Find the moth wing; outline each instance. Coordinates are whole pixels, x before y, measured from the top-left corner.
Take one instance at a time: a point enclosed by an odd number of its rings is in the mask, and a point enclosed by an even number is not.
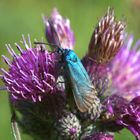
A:
[[[94,87],[93,86],[89,86],[89,85],[87,86],[82,86],[73,88],[73,92],[76,104],[78,108],[81,112],[85,112],[89,110],[93,103],[96,95],[96,91]]]
[[[80,60],[74,52],[72,52],[73,56],[75,56],[77,59],[76,63],[74,60],[74,62],[69,60],[67,61],[68,75],[70,79],[73,92],[75,101],[78,108],[81,112],[84,112],[88,111],[91,106],[95,100],[94,100],[96,95],[96,91],[93,85],[87,72],[82,64]]]

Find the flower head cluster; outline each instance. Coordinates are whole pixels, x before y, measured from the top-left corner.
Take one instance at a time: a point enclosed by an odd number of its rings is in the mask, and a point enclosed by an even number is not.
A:
[[[138,48],[140,44],[139,40],[132,49],[132,44],[133,40],[132,36],[125,38],[125,25],[123,22],[115,20],[114,11],[110,8],[104,17],[99,22],[93,33],[89,46],[88,53],[83,58],[81,64],[78,57],[74,57],[73,63],[69,66],[66,62],[62,62],[64,56],[65,57],[69,57],[67,53],[63,56],[63,52],[70,52],[74,45],[74,34],[70,27],[70,23],[68,19],[63,19],[56,9],[54,9],[50,18],[44,17],[46,38],[52,48],[58,47],[62,52],[56,51],[49,52],[42,42],[35,43],[35,47],[33,47],[29,37],[27,42],[23,36],[22,44],[27,49],[22,49],[21,45],[15,44],[20,53],[18,56],[10,45],[6,45],[8,50],[12,57],[12,61],[5,56],[2,56],[9,68],[8,70],[1,69],[2,74],[1,76],[9,95],[14,108],[16,111],[20,112],[21,116],[16,116],[19,124],[24,131],[35,139],[41,140],[46,139],[54,140],[58,139],[71,140],[75,140],[79,139],[84,140],[114,140],[114,133],[126,128],[132,132],[137,140],[140,140],[140,81],[140,52]],[[83,74],[82,78],[90,84],[88,88],[83,84],[79,74]],[[83,108],[78,110],[78,105]],[[87,88],[90,92],[85,92]],[[65,77],[69,74],[69,78]],[[73,75],[75,74],[76,78]]]

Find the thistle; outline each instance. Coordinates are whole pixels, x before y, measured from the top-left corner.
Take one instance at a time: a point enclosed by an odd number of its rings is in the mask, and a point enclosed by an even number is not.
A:
[[[56,84],[56,80],[57,76],[55,70],[55,58],[54,54],[49,54],[47,50],[44,50],[43,46],[39,46],[35,48],[32,48],[31,42],[29,37],[29,41],[28,44],[23,36],[23,44],[26,48],[26,50],[23,50],[16,42],[16,46],[19,51],[20,51],[20,55],[17,55],[13,49],[12,48],[10,44],[6,45],[7,48],[13,59],[12,61],[7,58],[7,57],[3,55],[3,59],[9,66],[10,67],[8,72],[2,68],[1,70],[3,73],[2,79],[11,95],[14,100],[22,100],[26,99],[27,100],[31,100],[34,102],[41,101],[45,95],[46,96],[48,94],[52,94],[57,90],[54,85]]]
[[[108,62],[117,54],[123,43],[124,33],[125,24],[123,22],[119,21],[116,20],[114,16],[114,12],[112,9],[108,9],[107,13],[106,14],[99,22],[91,38],[89,45],[89,50],[87,54],[87,56],[93,59],[93,61],[97,62],[98,63],[106,63]]]
[[[128,100],[130,100],[130,101],[135,97],[139,96],[140,94],[140,89],[139,84],[140,74],[139,69],[140,71],[140,67],[139,63],[140,59],[139,49],[140,45],[140,41],[138,40],[134,46],[132,46],[133,40],[134,40],[132,35],[128,36],[127,36],[123,46],[120,51],[112,61],[111,64],[109,72],[110,77],[112,80],[112,87],[111,85],[112,91],[113,93],[122,96]]]
[[[2,56],[4,60],[9,66],[9,71],[2,69],[1,70],[3,74],[2,79],[9,93],[10,99],[13,105],[14,110],[18,111],[22,115],[19,119],[19,116],[17,120],[19,124],[22,128],[24,132],[31,135],[35,139],[44,139],[49,138],[47,134],[49,131],[49,127],[52,125],[53,121],[47,121],[51,119],[57,119],[65,108],[66,102],[64,90],[63,86],[57,86],[57,81],[59,76],[55,69],[58,67],[57,62],[58,62],[57,58],[57,54],[51,53],[48,52],[44,45],[36,45],[34,49],[32,46],[32,43],[28,35],[28,43],[23,36],[21,45],[15,44],[20,53],[21,54],[17,55],[10,45],[6,45],[7,48],[10,54],[12,55],[13,59],[12,61],[5,56]],[[26,48],[21,48],[22,45]],[[41,130],[44,129],[44,131]]]
[[[85,67],[91,78],[93,82],[98,91],[99,95],[102,95],[105,91],[107,92],[109,91],[107,91],[111,84],[109,72],[109,65],[112,60],[116,55],[118,53],[122,46],[124,41],[124,37],[125,23],[121,21],[117,21],[115,18],[113,9],[111,9],[109,8],[106,14],[102,17],[94,31],[91,37],[87,54],[85,56],[82,60]]]
[[[3,55],[3,59],[8,65],[8,70],[1,68],[1,78],[5,86],[1,87],[0,89],[6,89],[8,92],[12,113],[12,126],[16,132],[17,128],[13,125],[15,120],[21,128],[22,132],[29,135],[36,140],[57,140],[94,140],[114,140],[114,134],[124,128],[130,130],[137,140],[140,140],[140,95],[139,97],[140,86],[139,82],[140,76],[140,68],[139,63],[140,59],[140,55],[138,47],[140,46],[140,40],[132,48],[133,36],[125,36],[125,24],[121,21],[116,20],[113,9],[109,9],[106,14],[102,17],[94,31],[90,40],[88,52],[82,59],[82,63],[76,54],[70,49],[73,49],[75,41],[73,32],[70,27],[70,21],[62,17],[56,9],[54,9],[50,17],[43,17],[43,21],[45,24],[45,35],[52,52],[49,52],[45,46],[46,42],[32,42],[28,35],[28,42],[23,36],[22,40],[22,44],[14,44],[20,52],[18,56],[11,45],[6,45],[8,51],[12,57],[11,60]],[[71,67],[67,70],[65,69],[67,64],[71,64]],[[16,139],[18,133],[14,133]],[[75,89],[74,97],[72,94]],[[67,59],[68,63],[64,63]],[[82,88],[78,86],[82,84]],[[71,74],[76,74],[75,77]]]
[[[70,27],[70,23],[69,19],[63,19],[62,17],[57,10],[58,9],[53,9],[53,11],[50,18],[44,16],[43,19],[43,21],[45,25],[45,30],[46,38],[48,42],[59,46],[61,43],[61,47],[63,48],[66,48],[73,49],[75,42],[75,38],[73,32]],[[53,31],[53,27],[56,31],[56,32]]]
[[[135,97],[131,102],[129,102],[125,99],[121,97],[114,95],[106,99],[108,101],[105,103],[107,107],[107,111],[110,115],[110,117],[113,116],[114,120],[114,126],[121,125],[119,126],[125,127],[131,131],[138,140],[140,139],[140,131],[139,126],[140,122],[139,121],[140,117],[139,112],[140,114],[140,109],[139,102],[140,96]]]
[[[64,139],[69,139],[73,140],[78,139],[79,136],[81,132],[81,126],[79,121],[75,115],[71,113],[66,115],[65,115],[61,118],[59,119],[56,125],[56,128],[57,130]]]

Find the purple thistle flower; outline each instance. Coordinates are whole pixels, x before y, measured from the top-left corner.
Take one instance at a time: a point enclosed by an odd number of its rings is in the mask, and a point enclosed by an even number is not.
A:
[[[71,31],[70,23],[69,19],[63,19],[63,18],[59,13],[57,10],[58,9],[54,9],[50,18],[47,17],[43,17],[43,20],[46,27],[46,37],[49,43],[51,43],[57,45],[61,45],[62,48],[66,48],[73,49],[75,42],[75,40],[74,35],[72,29]],[[51,26],[50,24],[51,21]]]
[[[97,132],[93,134],[82,139],[83,140],[114,140],[114,136],[113,135],[102,132]]]
[[[131,131],[138,140],[140,140],[140,96],[139,96],[135,98],[128,104],[129,105],[123,107],[119,109],[120,113],[119,111],[120,114],[117,119],[117,123],[125,127]]]
[[[9,65],[9,71],[7,71],[2,68],[1,70],[3,73],[2,79],[11,95],[12,95],[13,99],[18,100],[22,99],[31,100],[34,102],[41,101],[43,97],[47,95],[47,94],[51,94],[55,93],[56,89],[55,86],[56,82],[55,61],[55,56],[53,53],[49,53],[46,49],[44,49],[42,45],[37,45],[37,47],[36,48],[32,48],[31,42],[29,37],[29,41],[28,44],[23,36],[23,44],[25,48],[26,46],[26,50],[23,50],[17,43],[16,46],[19,51],[20,51],[20,55],[17,55],[9,44],[7,45],[6,46],[10,54],[12,55],[13,59],[12,61],[7,58],[8,57],[3,56],[4,61]]]
[[[110,68],[109,76],[110,76],[112,82],[111,85],[111,96],[106,99],[104,103],[105,103],[108,111],[106,112],[111,120],[112,116],[113,117],[114,125],[115,126],[119,125],[125,127],[131,131],[136,137],[139,140],[140,138],[140,96],[139,98],[140,92],[140,87],[139,83],[140,75],[140,67],[139,63],[140,59],[140,52],[138,47],[140,46],[140,41],[137,41],[133,48],[132,46],[133,40],[133,36],[129,36],[124,43],[124,45],[116,56],[111,63]]]
[[[114,120],[117,124],[122,126],[125,127],[131,131],[138,140],[140,139],[140,96],[136,97],[130,102],[129,102],[125,99],[121,97],[114,95],[110,97],[106,100],[108,102],[106,102],[108,113],[110,113],[110,116],[114,116]]]
[[[140,40],[136,42],[136,44],[132,47],[133,40],[133,36],[129,36],[125,42],[122,48],[114,59],[111,63],[110,70],[110,75],[112,82],[112,94],[114,93],[128,99],[128,100],[132,100],[135,97],[140,95],[140,83],[139,85],[140,77],[140,50],[137,48],[140,47]]]

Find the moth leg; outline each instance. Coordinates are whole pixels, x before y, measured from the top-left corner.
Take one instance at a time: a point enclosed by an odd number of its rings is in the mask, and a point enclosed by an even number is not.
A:
[[[59,81],[54,85],[54,89],[56,86],[61,87],[63,83],[64,84],[66,82],[63,81]]]
[[[88,59],[94,62],[96,61],[92,58],[90,57],[89,57],[87,57]]]

